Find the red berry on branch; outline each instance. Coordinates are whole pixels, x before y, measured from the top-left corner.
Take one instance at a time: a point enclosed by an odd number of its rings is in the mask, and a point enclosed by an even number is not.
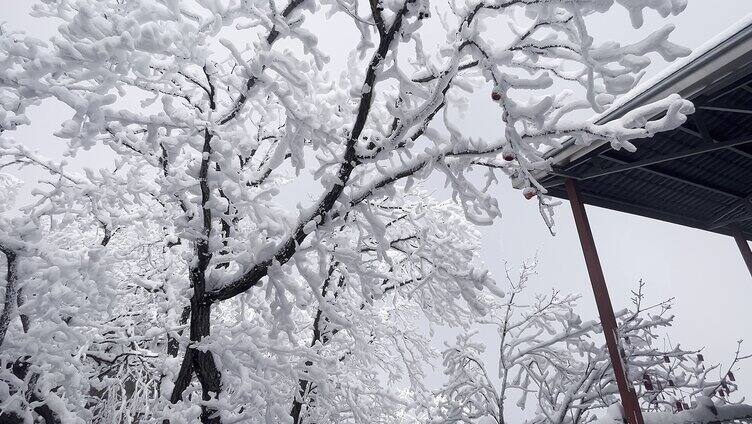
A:
[[[511,161],[516,159],[516,156],[514,152],[510,151],[503,151],[502,154],[503,159],[507,161]]]
[[[501,95],[499,92],[495,91],[493,91],[491,95],[492,100],[497,101],[501,100]]]
[[[528,187],[523,190],[523,195],[528,201],[537,195],[537,190],[533,188]]]

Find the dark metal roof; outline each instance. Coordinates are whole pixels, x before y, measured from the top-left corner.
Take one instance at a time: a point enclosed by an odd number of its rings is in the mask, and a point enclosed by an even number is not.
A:
[[[548,154],[553,163],[553,172],[538,178],[552,196],[566,198],[563,182],[566,177],[576,179],[586,203],[602,207],[729,235],[734,231],[741,231],[745,239],[752,240],[752,25],[748,25],[684,65],[602,118],[602,122],[617,118],[633,108],[673,93],[678,93],[694,102],[696,111],[681,128],[634,142],[637,152],[615,151],[603,143],[588,147],[567,145]]]

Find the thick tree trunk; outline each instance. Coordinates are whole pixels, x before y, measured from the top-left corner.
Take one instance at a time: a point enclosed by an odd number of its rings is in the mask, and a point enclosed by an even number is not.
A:
[[[211,352],[206,352],[195,349],[195,344],[201,341],[203,337],[210,335],[210,321],[211,301],[206,295],[206,284],[205,275],[212,257],[209,247],[209,241],[212,230],[212,218],[211,209],[207,207],[210,197],[211,189],[208,182],[208,175],[211,153],[211,144],[212,134],[207,128],[204,133],[203,155],[199,172],[199,183],[201,195],[203,237],[196,241],[195,249],[197,262],[190,270],[189,277],[193,292],[190,305],[190,344],[187,349],[171,397],[171,402],[176,403],[182,399],[182,394],[190,383],[194,370],[202,388],[202,398],[205,402],[219,395],[221,388],[221,376]],[[216,410],[202,405],[201,422],[205,424],[220,424],[221,420]],[[213,88],[207,72],[207,79],[211,87],[210,100],[210,108],[215,110]]]
[[[205,401],[210,400],[212,396],[218,397],[221,387],[221,377],[216,365],[211,351],[202,351],[190,348],[193,352],[192,356],[193,368],[202,387],[202,397]],[[198,341],[210,334],[210,304],[202,301],[200,303],[192,304],[191,321],[191,341]],[[206,423],[217,424],[221,422],[218,416],[212,417],[217,411],[207,407],[202,407],[201,422]]]
[[[6,279],[5,296],[3,309],[0,315],[0,346],[2,346],[4,339],[13,317],[17,304],[18,291],[17,272],[17,258],[16,253],[8,249],[0,247],[0,251],[6,256],[7,272]]]
[[[182,399],[182,394],[191,382],[194,370],[202,388],[202,400],[208,400],[219,395],[221,388],[221,376],[211,352],[204,352],[189,346],[186,350],[177,379],[170,399],[172,403],[176,403]],[[209,334],[210,323],[209,319],[210,311],[210,304],[206,303],[202,304],[192,301],[191,310],[190,334],[191,342],[197,342]],[[217,424],[221,422],[218,416],[214,416],[217,411],[208,407],[202,407],[201,422],[207,424]]]
[[[190,271],[190,277],[194,292],[191,299],[190,312],[190,335],[191,345],[187,348],[171,397],[171,402],[176,403],[182,399],[182,394],[191,382],[194,371],[202,387],[202,397],[205,401],[218,396],[221,389],[221,375],[217,367],[211,352],[204,352],[196,349],[192,346],[210,334],[210,319],[211,303],[205,298],[205,283],[204,272],[209,262],[204,250],[203,242],[198,244],[199,260],[197,266]],[[202,407],[201,422],[205,424],[220,424],[221,422],[216,410],[209,407]]]
[[[18,285],[17,264],[17,254],[11,250],[0,247],[0,251],[5,254],[7,262],[7,272],[6,279],[7,283],[3,310],[0,316],[0,347],[7,332],[14,310],[22,306],[25,298],[21,289]],[[11,366],[11,373],[22,381],[26,378],[30,364],[28,361],[29,357],[17,359]],[[46,404],[42,403],[41,405],[34,407],[33,411],[43,418],[46,424],[56,424],[61,421]],[[39,375],[33,375],[28,384],[26,398],[31,403],[40,403],[44,401],[36,392],[34,385]],[[14,414],[0,412],[0,423],[22,423],[23,419]],[[23,333],[29,332],[30,321],[26,315],[19,314],[22,325]]]

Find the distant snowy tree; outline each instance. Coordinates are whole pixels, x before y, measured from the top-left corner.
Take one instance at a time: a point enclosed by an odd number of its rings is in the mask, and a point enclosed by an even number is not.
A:
[[[388,421],[407,416],[418,389],[404,388],[402,397],[378,391],[382,377],[419,384],[418,364],[426,345],[408,325],[411,312],[435,322],[460,326],[484,311],[488,295],[499,292],[475,261],[477,236],[465,220],[486,225],[501,214],[497,202],[485,189],[504,174],[530,199],[536,196],[550,226],[550,205],[532,173],[549,166],[542,152],[570,137],[583,144],[605,139],[615,148],[635,148],[629,141],[680,126],[693,105],[672,95],[603,125],[577,118],[579,110],[602,111],[639,82],[654,53],[670,61],[689,52],[669,41],[670,24],[633,43],[595,40],[588,31],[587,17],[608,11],[616,2],[629,10],[634,27],[641,27],[644,8],[666,16],[683,11],[684,0],[526,0],[453,2],[436,10],[427,0],[291,2],[236,0],[42,0],[33,11],[58,29],[48,42],[2,28],[0,45],[0,169],[34,165],[51,173],[33,204],[3,218],[1,241],[7,264],[0,342],[0,407],[29,419],[36,414],[67,422],[155,420],[218,422]],[[80,172],[56,159],[47,159],[11,137],[18,127],[33,124],[25,112],[41,102],[56,102],[71,111],[55,135],[66,142],[66,156],[93,148],[109,159]],[[478,89],[490,93],[489,107],[498,108],[499,140],[472,139],[463,134],[454,115]],[[412,187],[435,171],[443,172],[458,207],[435,202]],[[348,69],[333,68],[328,61],[342,49],[318,43],[320,33],[342,30]],[[574,90],[551,90],[557,80]],[[474,170],[487,171],[481,183]],[[300,199],[297,210],[286,205]]]
[[[497,327],[500,340],[498,363],[491,364],[483,359],[484,345],[475,340],[473,332],[463,333],[443,353],[443,363],[448,380],[437,394],[436,406],[429,414],[431,423],[471,423],[480,422],[509,423],[509,408],[534,408],[534,416],[524,422],[531,424],[573,424],[590,422],[610,407],[609,415],[623,422],[618,406],[618,391],[605,343],[599,335],[603,331],[598,321],[583,321],[576,312],[578,297],[564,296],[555,291],[551,295],[538,296],[531,305],[520,303],[519,298],[534,269],[533,265],[525,265],[517,282],[508,277],[509,288],[507,300],[484,321]],[[737,387],[733,373],[741,360],[748,358],[737,351],[728,368],[721,370],[719,364],[706,366],[701,351],[668,345],[660,334],[670,327],[674,317],[667,314],[671,306],[671,300],[646,306],[641,282],[634,295],[632,307],[617,313],[619,332],[628,378],[636,388],[643,412],[657,411],[668,417],[675,412],[694,409],[698,405],[725,405]],[[746,418],[752,409],[747,406],[727,408],[727,417]],[[656,418],[662,414],[647,414]]]

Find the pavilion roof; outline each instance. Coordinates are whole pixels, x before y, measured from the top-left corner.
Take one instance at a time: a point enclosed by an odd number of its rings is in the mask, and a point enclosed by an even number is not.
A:
[[[566,177],[577,181],[585,203],[606,208],[729,235],[734,231],[740,231],[747,240],[752,239],[752,23],[746,19],[697,50],[692,55],[631,92],[622,101],[598,118],[601,123],[617,118],[634,108],[675,93],[694,102],[697,111],[677,130],[660,133],[651,138],[632,141],[637,147],[637,152],[615,151],[605,141],[586,146],[575,145],[571,140],[546,155],[551,161],[553,171],[537,177],[553,197],[567,198],[563,183]]]

